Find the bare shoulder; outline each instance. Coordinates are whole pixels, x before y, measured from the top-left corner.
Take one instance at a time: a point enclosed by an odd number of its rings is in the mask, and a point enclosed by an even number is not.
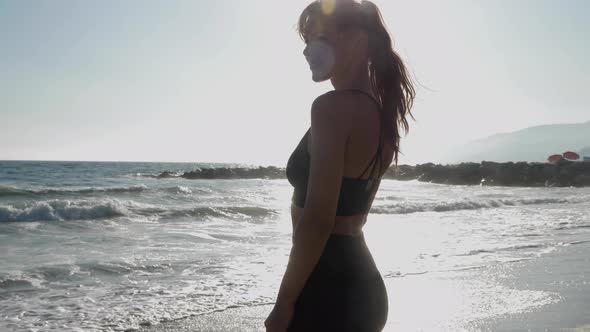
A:
[[[338,131],[344,133],[348,133],[349,129],[351,128],[352,116],[354,110],[353,103],[351,103],[351,95],[344,93],[339,93],[338,91],[332,90],[317,97],[312,104],[311,115],[312,124],[316,122],[316,126],[331,131]]]
[[[326,109],[331,109],[335,112],[340,113],[353,109],[351,101],[354,99],[354,96],[346,91],[331,90],[319,96],[314,100],[313,104],[312,109],[316,107]]]

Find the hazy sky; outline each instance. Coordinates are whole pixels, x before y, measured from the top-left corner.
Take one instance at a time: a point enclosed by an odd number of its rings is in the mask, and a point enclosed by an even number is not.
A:
[[[0,159],[166,161],[238,162],[284,166],[290,154],[310,123],[310,105],[315,97],[332,88],[330,82],[314,83],[302,53],[304,45],[295,32],[295,22],[308,1],[292,0],[138,1],[0,0]],[[417,121],[410,120],[410,134],[402,140],[400,163],[413,164],[437,160],[439,153],[465,141],[540,124],[584,122],[590,120],[590,35],[590,0],[450,0],[415,1],[377,0],[395,43],[394,49],[401,55],[418,85],[418,94],[413,111]]]

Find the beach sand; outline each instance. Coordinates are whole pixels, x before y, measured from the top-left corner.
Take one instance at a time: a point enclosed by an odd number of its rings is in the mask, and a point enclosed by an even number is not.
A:
[[[396,278],[387,278],[386,283],[390,300],[389,316],[385,331],[542,331],[581,332],[590,331],[590,241],[564,247],[531,260],[502,263],[489,267],[459,271],[435,272]],[[273,305],[254,306],[233,308],[142,328],[141,332],[172,332],[182,331],[207,332],[236,331],[247,332],[264,331],[263,322],[271,310]]]
[[[272,309],[273,305],[259,305],[255,306],[233,308],[206,314],[194,316],[186,319],[163,323],[147,328],[140,330],[143,332],[214,332],[222,332],[237,331],[252,332],[265,331],[263,322]]]
[[[521,262],[513,264],[509,267],[513,272],[513,277],[506,280],[507,285],[515,289],[528,289],[541,290],[558,294],[560,298],[559,302],[544,306],[536,310],[522,313],[499,316],[482,322],[479,326],[485,331],[548,331],[571,332],[590,332],[590,241],[564,247],[558,252],[551,253],[534,260]],[[511,275],[511,271],[506,271],[507,275]]]

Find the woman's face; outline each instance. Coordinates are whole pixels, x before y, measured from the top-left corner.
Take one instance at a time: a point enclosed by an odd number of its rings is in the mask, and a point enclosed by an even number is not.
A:
[[[316,82],[320,82],[331,78],[336,62],[336,47],[333,36],[327,30],[323,28],[318,19],[312,19],[310,23],[306,38],[306,46],[303,52],[312,72],[312,79]]]
[[[366,50],[367,43],[366,38],[362,38],[358,33],[351,33],[339,32],[329,28],[324,27],[319,20],[312,18],[307,31],[306,40],[306,46],[303,53],[310,66],[313,81],[320,82],[330,79],[340,71],[340,69],[356,65],[362,57]]]

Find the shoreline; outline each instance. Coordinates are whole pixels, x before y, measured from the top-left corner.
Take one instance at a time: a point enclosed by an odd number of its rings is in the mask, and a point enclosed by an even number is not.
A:
[[[517,264],[511,268],[518,269],[518,273],[507,280],[508,285],[515,289],[534,289],[559,294],[560,300],[532,311],[500,316],[484,321],[480,326],[491,331],[549,331],[572,332],[590,332],[590,326],[590,266],[590,240],[560,248],[560,253],[550,253],[522,264]]]
[[[143,327],[134,331],[147,332],[227,332],[234,331],[253,332],[264,331],[264,321],[272,309],[274,304],[258,304],[258,305],[231,307],[176,320]]]
[[[484,267],[475,271],[453,271],[449,275],[432,272],[423,275],[385,279],[391,302],[387,325],[383,331],[438,331],[443,326],[454,326],[457,331],[540,331],[585,332],[590,331],[590,318],[587,314],[590,303],[590,241],[567,246],[533,259],[503,263]],[[432,304],[420,301],[432,290],[450,283],[468,284],[479,277],[491,275],[508,275],[500,278],[499,287],[516,292],[544,292],[559,300],[550,303],[528,307],[523,312],[495,315],[489,318],[484,317],[467,322],[456,323],[462,317],[446,317],[447,321],[439,321],[446,318],[439,312],[432,310],[423,313],[423,309],[444,309],[450,300],[445,298],[442,302]],[[253,306],[230,308],[215,312],[202,314],[175,321],[140,328],[139,332],[233,332],[264,332],[263,322],[272,309],[272,304],[263,304]],[[415,301],[408,303],[401,303],[394,294],[414,294]]]

